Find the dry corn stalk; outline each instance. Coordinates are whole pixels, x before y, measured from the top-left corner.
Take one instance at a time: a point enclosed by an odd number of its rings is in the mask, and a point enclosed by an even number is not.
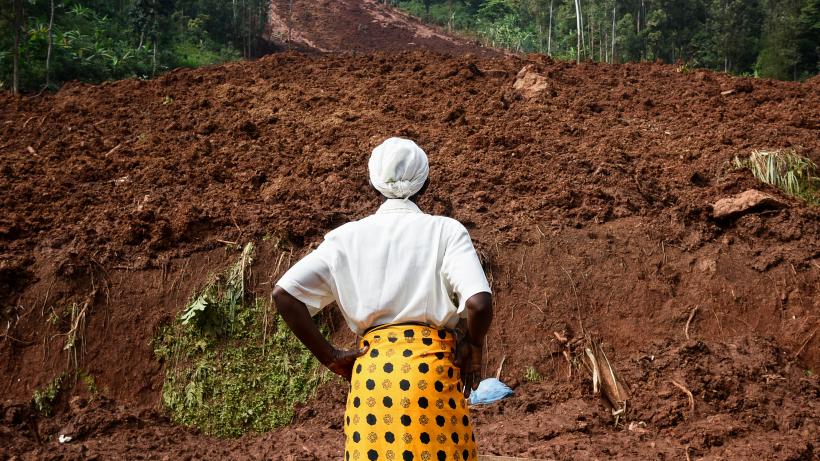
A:
[[[599,341],[587,338],[584,350],[583,362],[592,375],[593,387],[593,391],[596,395],[600,392],[604,398],[605,402],[610,406],[616,425],[622,416],[626,413],[627,405],[627,401],[629,397],[627,385],[619,376],[606,355]]]

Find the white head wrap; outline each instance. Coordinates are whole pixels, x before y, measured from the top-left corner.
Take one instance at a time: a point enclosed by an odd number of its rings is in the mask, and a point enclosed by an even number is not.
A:
[[[423,186],[428,176],[429,170],[428,160],[424,151],[413,141],[395,137],[386,140],[372,151],[368,164],[370,181],[375,188],[387,198],[405,199],[417,193]]]

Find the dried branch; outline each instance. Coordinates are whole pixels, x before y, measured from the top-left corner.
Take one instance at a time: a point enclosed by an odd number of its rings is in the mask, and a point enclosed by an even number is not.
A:
[[[689,403],[690,414],[694,414],[695,408],[695,404],[694,397],[691,391],[682,384],[674,380],[671,380],[671,383],[685,393],[687,396]]]
[[[699,308],[699,306],[696,306],[696,307],[692,309],[689,316],[685,326],[685,331],[684,331],[686,339],[688,340],[690,339],[689,332],[689,328],[690,324]]]

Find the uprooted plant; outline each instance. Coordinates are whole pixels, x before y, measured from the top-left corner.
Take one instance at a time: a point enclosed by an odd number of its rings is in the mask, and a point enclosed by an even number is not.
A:
[[[562,354],[568,364],[569,376],[574,368],[583,368],[588,372],[592,380],[592,387],[593,395],[600,395],[605,405],[609,408],[617,426],[622,418],[625,418],[627,410],[627,402],[629,398],[629,389],[626,383],[620,376],[605,353],[600,340],[594,339],[588,335],[573,339],[569,339],[565,334],[558,332],[552,333],[561,347]]]
[[[68,355],[69,365],[76,369],[79,365],[78,356],[78,349],[83,350],[84,337],[83,333],[85,330],[89,303],[85,302],[81,307],[78,303],[72,303],[70,310],[70,318],[69,331],[65,334],[66,338],[63,349]]]
[[[290,422],[295,404],[306,401],[329,375],[320,369],[315,359],[291,333],[279,316],[274,315],[272,306],[264,299],[250,299],[246,292],[246,282],[254,251],[253,244],[247,244],[234,264],[217,276],[188,303],[174,322],[163,327],[154,341],[154,352],[166,365],[166,376],[162,392],[162,402],[176,422],[196,427],[211,435],[224,436],[237,436],[249,431],[263,432]]]
[[[735,157],[733,161],[734,167],[740,169],[749,169],[755,177],[760,181],[778,188],[786,194],[803,199],[811,203],[820,203],[820,179],[817,175],[817,165],[808,158],[800,155],[790,149],[781,149],[779,150],[754,150],[748,158]]]

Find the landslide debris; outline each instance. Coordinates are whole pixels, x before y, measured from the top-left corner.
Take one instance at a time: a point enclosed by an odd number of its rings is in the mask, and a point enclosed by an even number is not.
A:
[[[805,84],[743,79],[743,91],[720,95],[739,81],[724,75],[652,63],[616,65],[563,63],[541,58],[446,56],[430,52],[343,55],[285,53],[250,62],[193,70],[178,70],[152,81],[129,80],[96,86],[71,83],[56,94],[19,99],[0,93],[0,235],[2,328],[0,342],[0,395],[4,395],[0,448],[14,456],[156,456],[206,458],[338,459],[344,386],[334,382],[321,389],[318,399],[297,410],[294,426],[226,443],[171,424],[155,410],[165,373],[150,347],[155,336],[232,257],[228,248],[254,241],[260,250],[249,284],[253,296],[266,297],[278,271],[315,245],[329,229],[373,212],[379,201],[367,184],[366,161],[371,149],[391,134],[413,138],[430,153],[432,186],[420,204],[426,211],[453,216],[467,226],[492,277],[498,311],[487,355],[490,371],[506,356],[502,378],[526,396],[483,411],[478,417],[487,453],[566,459],[589,457],[696,457],[812,458],[816,449],[818,341],[815,322],[820,303],[820,212],[731,167],[732,158],[763,148],[789,148],[818,162],[820,98],[816,79]],[[581,377],[567,378],[560,356],[553,356],[551,333],[576,324],[579,313],[631,388],[628,421],[641,430],[616,429]],[[64,340],[71,327],[70,306],[87,303],[89,308],[76,366],[93,378],[101,396],[77,384],[84,403],[66,393],[55,398],[55,418],[44,419],[23,410],[34,394],[66,369]],[[788,206],[714,220],[713,204],[753,188]],[[526,98],[514,87],[516,76],[525,68],[549,87]],[[79,435],[64,445],[55,440],[71,424]],[[692,415],[688,401],[672,380],[692,391],[696,412]],[[529,367],[544,379],[536,383],[522,379]],[[334,338],[343,344],[353,339],[337,328]]]

